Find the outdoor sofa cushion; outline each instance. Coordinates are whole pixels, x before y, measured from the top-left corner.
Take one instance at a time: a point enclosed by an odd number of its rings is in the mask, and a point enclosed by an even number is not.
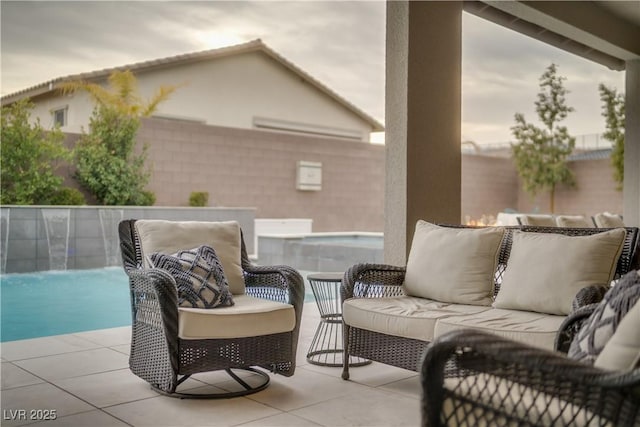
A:
[[[343,305],[343,319],[347,325],[380,333],[425,341],[429,341],[451,330],[464,329],[482,330],[531,344],[542,348],[553,349],[555,336],[565,316],[560,316],[524,311],[496,309],[484,306],[437,302],[432,300],[407,296],[382,298],[354,298],[346,300]]]
[[[455,304],[435,301],[423,298],[406,296],[383,298],[355,298],[344,300],[343,309],[343,320],[348,325],[385,334],[426,341],[432,341],[434,337],[434,330],[439,319],[455,316],[477,313],[491,309],[486,306]]]
[[[578,291],[585,287],[595,285],[609,285],[615,272],[626,234],[625,229],[621,228],[586,236],[568,236],[550,233],[529,233],[518,230],[514,232],[511,253],[500,289],[493,304],[495,308],[513,309],[561,315],[567,315],[571,312],[572,303]]]
[[[419,220],[416,225],[413,239],[407,263],[404,285],[405,292],[409,295],[444,302],[487,306],[491,304],[494,284],[494,274],[497,265],[500,246],[504,233],[503,227],[472,228],[456,228],[442,227]]]
[[[289,304],[254,297],[245,294],[234,296],[234,306],[220,307],[213,309],[204,309],[179,307],[178,333],[181,339],[227,339],[267,335],[292,331],[296,323],[294,307]]]
[[[640,299],[623,318],[614,334],[604,347],[596,359],[594,365],[603,369],[625,371],[640,367]]]
[[[486,311],[460,316],[454,316],[438,320],[433,334],[437,337],[454,330],[471,329],[487,332],[549,350],[553,350],[556,334],[566,317],[535,312],[503,309],[492,309]]]
[[[520,215],[519,218],[522,225],[537,226],[551,227],[555,227],[556,223],[555,219],[553,215]]]
[[[594,228],[594,225],[590,218],[588,218],[582,215],[559,215],[555,218],[557,226],[562,227],[587,228]]]
[[[569,358],[583,361],[592,364],[606,346],[631,308],[640,300],[640,277],[635,270],[625,275],[611,288],[607,292],[580,330],[571,343],[568,353]],[[639,322],[636,326],[636,334],[640,337]]]
[[[600,213],[595,215],[593,219],[597,228],[609,228],[624,227],[625,225],[621,216],[615,214],[611,214],[607,212],[603,212],[605,213]]]
[[[235,221],[215,222],[184,221],[148,220],[139,220],[134,223],[140,239],[142,256],[145,267],[150,267],[149,258],[152,253],[157,252],[172,254],[181,250],[190,249],[204,244],[214,248],[221,263],[232,294],[236,295],[245,294],[244,276],[241,263],[241,233],[239,224]]]

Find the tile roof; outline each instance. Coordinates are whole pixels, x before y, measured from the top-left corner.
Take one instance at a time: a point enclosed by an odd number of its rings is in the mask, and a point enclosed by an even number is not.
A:
[[[7,95],[2,97],[2,106],[26,97],[38,96],[54,90],[63,82],[78,80],[94,81],[106,78],[114,71],[129,70],[133,72],[144,71],[176,65],[209,60],[227,56],[250,52],[259,51],[264,53],[287,68],[348,109],[372,126],[372,131],[383,131],[384,127],[381,123],[342,97],[325,85],[269,47],[260,38],[244,43],[235,45],[145,61],[83,73],[75,74],[56,78]]]

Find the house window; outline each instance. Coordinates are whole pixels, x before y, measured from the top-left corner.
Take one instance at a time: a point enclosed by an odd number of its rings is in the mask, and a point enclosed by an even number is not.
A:
[[[62,127],[66,125],[67,125],[67,115],[68,107],[64,107],[62,108],[56,109],[52,111],[53,119],[54,126],[57,126]]]

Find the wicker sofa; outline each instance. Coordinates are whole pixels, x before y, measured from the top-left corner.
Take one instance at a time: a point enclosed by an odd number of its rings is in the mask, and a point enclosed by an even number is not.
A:
[[[557,334],[570,311],[601,301],[612,279],[616,279],[638,266],[639,228],[626,227],[609,278],[579,289],[560,313],[544,313],[545,309],[526,310],[495,307],[505,276],[517,274],[512,271],[523,263],[522,252],[527,248],[518,242],[518,261],[512,261],[512,269],[507,273],[514,240],[533,239],[544,243],[555,238],[592,238],[598,233],[611,233],[613,229],[546,227],[526,226],[503,227],[504,232],[497,247],[495,268],[490,274],[490,295],[478,302],[457,303],[450,300],[415,296],[415,292],[408,292],[411,266],[419,261],[423,276],[429,276],[429,268],[439,269],[439,258],[451,256],[445,252],[465,251],[465,247],[449,249],[446,243],[432,251],[432,259],[417,260],[412,256],[416,247],[417,226],[407,266],[397,266],[378,264],[359,264],[352,267],[345,273],[341,289],[343,305],[345,360],[349,360],[348,356],[355,356],[418,372],[421,356],[432,340],[451,331],[466,329],[490,333],[550,350],[557,348],[567,351],[571,334]],[[446,268],[457,274],[472,269],[473,260],[460,258]],[[478,228],[450,225],[439,228],[460,232],[479,230]],[[557,269],[571,269],[562,256],[550,263]],[[560,283],[550,283],[550,290],[546,290],[547,303],[553,305],[554,289]],[[349,366],[344,363],[342,379],[350,379]],[[537,277],[535,261],[533,261],[531,277]],[[564,274],[558,274],[554,280],[564,281]],[[447,288],[450,283],[438,283],[439,288]],[[589,270],[591,263],[585,259],[585,270]],[[526,283],[529,277],[523,276],[518,279]],[[453,299],[462,292],[453,290]],[[573,259],[572,264],[581,263],[582,259]],[[570,240],[571,245],[584,240]],[[509,292],[515,292],[511,284]],[[508,294],[506,285],[503,294]]]
[[[531,425],[552,426],[640,426],[640,335],[637,330],[640,320],[640,271],[632,271],[623,277],[615,287],[610,289],[599,304],[592,304],[574,312],[563,322],[560,332],[561,336],[570,336],[577,332],[568,354],[540,349],[519,342],[472,330],[453,331],[439,337],[429,345],[422,363],[421,377],[422,387],[422,426]],[[593,346],[589,355],[580,354],[581,341]]]

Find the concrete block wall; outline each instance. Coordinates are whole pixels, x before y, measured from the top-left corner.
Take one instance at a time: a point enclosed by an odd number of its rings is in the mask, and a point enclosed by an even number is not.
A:
[[[616,184],[613,178],[613,170],[609,159],[596,159],[569,162],[576,179],[576,188],[560,185],[556,190],[554,210],[556,214],[575,214],[591,216],[601,212],[607,212],[622,214],[623,206],[623,192],[616,189]],[[550,198],[548,192],[532,197],[523,191],[519,183],[518,188],[519,209],[523,212],[531,212],[550,213]]]
[[[255,130],[228,128],[167,119],[145,119],[138,135],[138,141],[149,145],[149,164],[154,168],[149,187],[157,195],[157,206],[187,206],[192,191],[208,191],[211,207],[237,206],[254,206],[256,218],[282,219],[287,218],[307,218],[313,222],[313,232],[355,231],[383,232],[384,227],[384,197],[385,147],[368,143]],[[467,217],[478,220],[484,215],[495,215],[507,209],[523,212],[549,213],[548,194],[541,194],[533,198],[522,190],[512,159],[507,157],[463,153],[462,158],[462,182],[461,221]],[[578,185],[575,189],[557,188],[555,213],[592,215],[604,211],[622,213],[622,192],[616,190],[609,159],[571,161]],[[296,190],[296,169],[298,161],[322,162],[322,189],[318,191]],[[68,168],[65,182],[70,184],[72,169]],[[70,145],[78,138],[72,134],[67,137]]]
[[[52,270],[44,216],[56,210],[68,211],[68,238],[66,269],[82,269],[99,268],[107,266],[121,265],[121,259],[118,243],[117,223],[122,219],[152,219],[217,221],[237,220],[242,228],[248,253],[253,253],[255,208],[201,208],[123,207],[86,206],[78,207],[11,206],[1,206],[2,273],[19,273]],[[67,231],[65,222],[63,232]],[[106,229],[103,234],[103,223]],[[101,222],[101,210],[103,218]]]
[[[157,194],[157,205],[187,206],[191,191],[208,191],[210,206],[256,206],[256,218],[312,218],[314,231],[382,231],[384,214],[384,146],[344,140],[253,130],[227,128],[162,119],[149,119],[144,121],[138,135],[139,141],[148,143],[150,160],[153,165],[153,173],[149,188]],[[322,162],[322,187],[320,191],[304,191],[296,189],[296,170],[298,161]]]

